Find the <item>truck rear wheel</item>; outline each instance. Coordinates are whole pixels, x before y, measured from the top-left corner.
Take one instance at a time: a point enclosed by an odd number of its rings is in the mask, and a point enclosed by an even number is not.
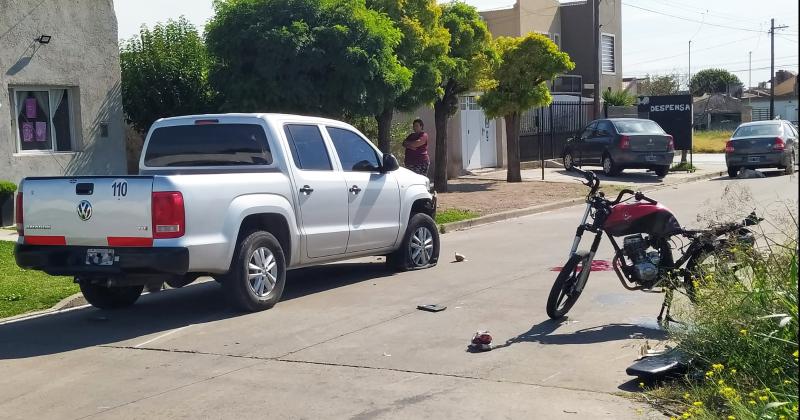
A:
[[[257,231],[249,234],[240,241],[234,254],[230,270],[222,279],[222,287],[233,306],[240,310],[252,312],[272,308],[279,300],[284,290],[286,274],[285,257],[281,246],[277,239],[270,233],[262,231]]]
[[[104,285],[82,280],[79,284],[82,294],[89,304],[100,309],[104,309],[108,310],[119,309],[133,305],[138,299],[142,293],[144,286],[136,286],[108,287]]]
[[[387,256],[387,264],[391,267],[401,271],[405,271],[432,267],[436,265],[439,257],[440,244],[438,231],[434,220],[426,214],[422,213],[412,214],[401,245],[399,249],[393,253]]]

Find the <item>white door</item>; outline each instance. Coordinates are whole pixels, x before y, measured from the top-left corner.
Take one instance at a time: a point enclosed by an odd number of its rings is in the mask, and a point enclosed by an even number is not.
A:
[[[327,131],[343,169],[348,190],[349,224],[350,233],[346,253],[354,253],[369,250],[391,248],[397,240],[400,227],[400,192],[397,180],[393,173],[381,173],[381,156],[371,144],[355,132],[343,128],[327,127]]]
[[[343,173],[333,169],[328,151],[318,125],[289,124],[283,128],[290,146],[295,168],[293,172],[300,211],[302,229],[305,239],[306,254],[308,258],[317,258],[331,256],[345,253],[349,236],[347,187]]]
[[[487,118],[481,109],[480,113],[483,117],[484,126],[482,132],[480,151],[480,157],[481,167],[485,168],[490,167],[496,167],[497,163],[496,154],[496,120]]]
[[[496,166],[496,124],[494,120],[488,120],[483,111],[478,104],[475,96],[464,96],[460,100],[462,135],[462,160],[464,169],[477,169]]]

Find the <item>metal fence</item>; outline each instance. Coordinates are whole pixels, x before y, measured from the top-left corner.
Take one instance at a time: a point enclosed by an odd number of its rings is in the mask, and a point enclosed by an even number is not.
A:
[[[594,119],[592,103],[570,102],[553,102],[549,106],[530,110],[522,114],[520,120],[520,157],[524,161],[559,158],[567,139],[573,136],[589,122]]]

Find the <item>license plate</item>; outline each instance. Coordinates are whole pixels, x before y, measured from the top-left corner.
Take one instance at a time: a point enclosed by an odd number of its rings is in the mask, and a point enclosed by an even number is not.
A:
[[[654,155],[649,155],[645,157],[645,158],[647,162],[652,162],[657,160],[657,157]]]
[[[751,156],[748,158],[748,162],[751,163],[756,163],[760,162],[761,158],[760,156]]]
[[[114,253],[114,249],[88,249],[86,255],[86,265],[105,266],[112,266],[115,260]]]

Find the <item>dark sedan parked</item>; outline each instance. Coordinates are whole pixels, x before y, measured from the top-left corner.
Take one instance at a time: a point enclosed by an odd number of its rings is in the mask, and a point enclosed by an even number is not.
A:
[[[729,176],[735,178],[741,168],[753,169],[758,168],[775,168],[784,169],[786,174],[793,174],[798,160],[798,131],[789,121],[775,120],[768,120],[741,124],[733,134],[731,139],[726,143],[726,163]]]
[[[673,137],[665,132],[656,122],[646,119],[622,118],[594,120],[578,135],[568,140],[562,155],[565,169],[570,170],[575,166],[592,165],[601,166],[605,175],[612,176],[617,175],[627,168],[651,169],[660,177],[666,176],[674,157],[674,146]]]

